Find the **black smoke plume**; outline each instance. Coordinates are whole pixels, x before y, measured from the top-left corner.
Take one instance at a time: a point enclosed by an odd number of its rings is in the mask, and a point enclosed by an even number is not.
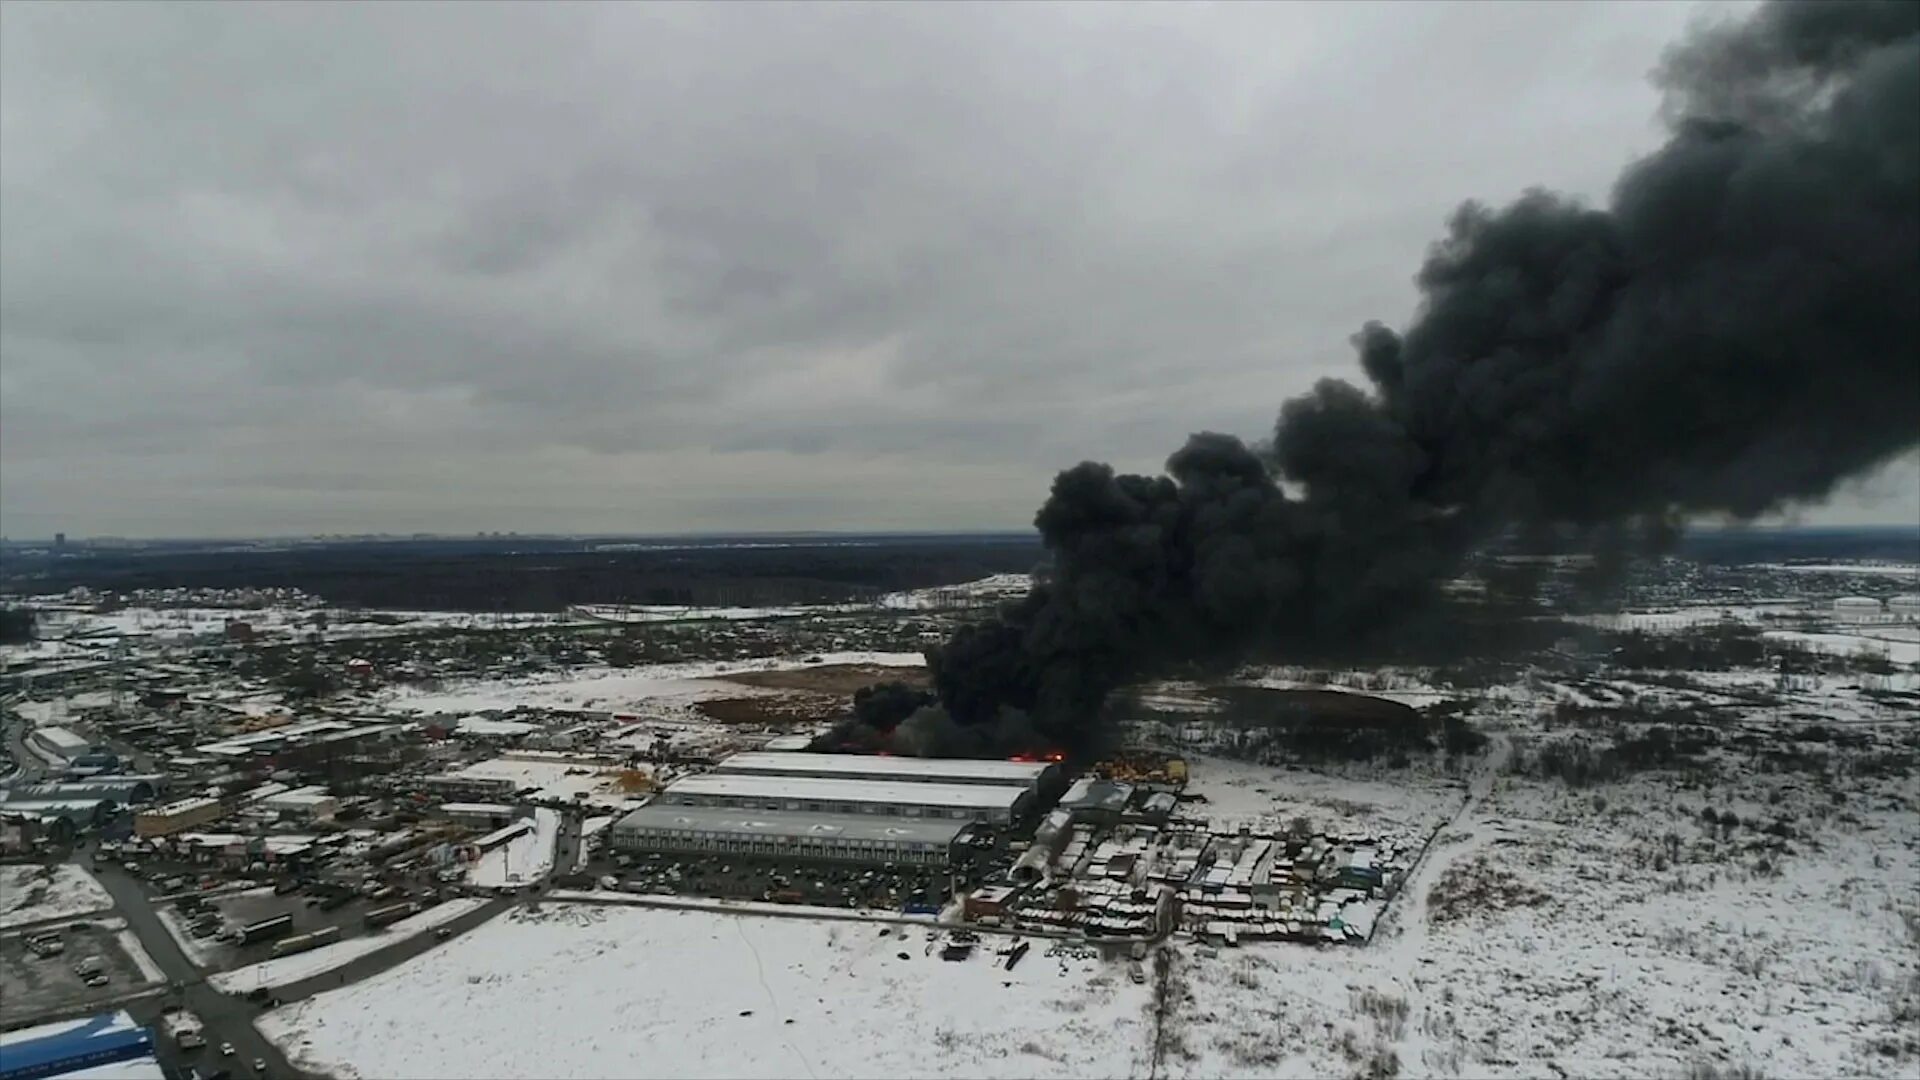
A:
[[[869,742],[912,753],[975,754],[1087,747],[1101,703],[1114,688],[1184,661],[1230,662],[1254,650],[1360,641],[1426,600],[1478,546],[1509,533],[1560,531],[1613,551],[1703,513],[1743,519],[1828,495],[1838,483],[1920,444],[1920,3],[1839,1],[1765,5],[1744,22],[1703,30],[1670,52],[1659,72],[1671,140],[1620,176],[1605,210],[1539,190],[1502,209],[1463,205],[1416,278],[1424,301],[1404,334],[1370,323],[1353,338],[1370,389],[1328,380],[1281,408],[1271,447],[1258,454],[1229,435],[1197,434],[1167,461],[1166,476],[1119,475],[1089,462],[1060,473],[1036,523],[1053,557],[1051,578],[992,620],[963,628],[928,657],[940,703],[864,729]]]

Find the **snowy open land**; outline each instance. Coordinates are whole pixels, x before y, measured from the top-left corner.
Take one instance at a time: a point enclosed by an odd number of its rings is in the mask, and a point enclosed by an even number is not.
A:
[[[1362,826],[1376,833],[1423,839],[1460,809],[1466,779],[1437,769],[1390,769],[1366,765],[1316,769],[1256,764],[1206,756],[1189,757],[1192,779],[1187,792],[1203,796],[1208,801],[1190,808],[1189,813],[1208,818],[1217,828],[1232,829],[1244,824],[1262,832],[1284,828],[1297,818],[1306,818],[1315,831],[1346,831]]]
[[[111,908],[114,904],[106,891],[81,867],[69,864],[55,866],[27,865],[0,865],[0,929],[46,921],[77,917]]]
[[[1911,794],[1895,795],[1886,785],[1841,807],[1794,775],[1751,776],[1695,791],[1650,776],[1587,791],[1501,774],[1462,820],[1443,834],[1370,947],[1332,952],[1278,944],[1183,957],[1179,1074],[1343,1075],[1464,1076],[1618,1075],[1683,1077],[1703,1068],[1752,1068],[1762,1075],[1894,1075],[1915,1061],[1914,1009],[1920,1008],[1920,898],[1920,835]],[[1805,833],[1781,851],[1760,846],[1775,814]],[[1705,808],[1738,809],[1744,823],[1730,828],[1702,822]]]
[[[1043,941],[1010,973],[984,948],[964,962],[946,962],[930,951],[929,930],[697,912],[547,904],[538,913],[519,910],[370,980],[267,1014],[258,1025],[299,1067],[345,1077],[537,1077],[1122,1076],[1148,1073],[1150,995],[1116,963],[1046,956]]]
[[[334,640],[374,637],[439,629],[488,629],[568,625],[582,620],[557,613],[482,613],[427,611],[392,611],[326,607],[315,601],[308,606],[158,607],[132,605],[108,612],[61,608],[59,598],[37,597],[43,606],[40,632],[43,638],[70,643],[67,648],[124,637],[150,639],[164,644],[223,636],[230,622],[246,622],[258,636]]]
[[[394,711],[427,715],[537,708],[575,711],[602,710],[633,713],[649,718],[686,716],[695,701],[714,698],[752,696],[768,692],[755,687],[724,681],[728,675],[810,667],[798,656],[755,660],[698,662],[614,668],[585,668],[569,670],[550,677],[467,680],[433,692],[401,688],[384,694],[377,704]],[[920,653],[847,652],[820,654],[818,665],[922,666],[925,660]]]

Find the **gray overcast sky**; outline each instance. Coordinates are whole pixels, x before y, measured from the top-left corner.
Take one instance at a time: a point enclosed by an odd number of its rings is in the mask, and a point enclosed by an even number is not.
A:
[[[239,535],[380,531],[668,531],[1026,526],[1056,469],[1088,457],[1151,470],[1193,429],[1264,434],[1281,401],[1327,373],[1359,378],[1346,338],[1368,317],[1404,324],[1422,251],[1462,198],[1503,202],[1538,184],[1602,199],[1620,166],[1662,141],[1647,71],[1703,7],[1689,4],[1092,6],[174,5],[9,3],[0,9],[0,527],[6,534]],[[1907,462],[1806,517],[1831,522],[1920,520],[1915,471]]]

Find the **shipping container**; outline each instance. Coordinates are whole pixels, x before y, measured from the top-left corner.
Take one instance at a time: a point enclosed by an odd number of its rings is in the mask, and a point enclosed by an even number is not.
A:
[[[287,937],[275,942],[271,955],[278,957],[307,950],[338,941],[342,935],[339,926],[331,926],[305,934]]]
[[[254,923],[240,929],[238,940],[241,945],[250,944],[281,936],[291,930],[293,921],[291,914],[285,914]]]

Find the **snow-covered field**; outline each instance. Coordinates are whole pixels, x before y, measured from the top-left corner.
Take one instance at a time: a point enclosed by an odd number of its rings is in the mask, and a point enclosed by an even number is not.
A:
[[[268,960],[211,976],[207,981],[224,992],[243,993],[260,987],[273,988],[320,975],[455,920],[484,905],[487,901],[477,898],[460,898],[447,901],[382,929],[316,949]]]
[[[1263,831],[1283,829],[1296,818],[1305,817],[1316,831],[1341,832],[1358,829],[1423,839],[1459,810],[1465,786],[1464,777],[1423,769],[1391,769],[1362,765],[1317,769],[1253,764],[1221,758],[1194,756],[1188,758],[1193,778],[1186,792],[1204,797],[1206,802],[1189,808],[1188,813],[1210,819],[1217,827],[1230,829],[1245,824]]]
[[[761,607],[699,607],[668,605],[581,605],[571,609],[589,619],[614,623],[643,623],[700,620],[738,621],[801,616],[814,611],[834,609],[798,606],[777,608]]]
[[[77,917],[111,908],[114,902],[96,880],[81,867],[69,864],[48,867],[39,865],[0,865],[0,929],[38,922]]]
[[[1791,1076],[1909,1075],[1920,1047],[1911,1022],[1920,1003],[1920,833],[1911,796],[1889,802],[1869,794],[1842,810],[1789,775],[1758,775],[1721,790],[1685,791],[1649,778],[1577,792],[1558,784],[1502,776],[1435,845],[1371,947],[1334,953],[1278,944],[1182,958],[1181,1053],[1170,1074],[1391,1075],[1390,1060],[1401,1076],[1687,1076],[1711,1068]],[[1783,811],[1807,833],[1784,853],[1752,853],[1764,817]],[[1700,820],[1707,807],[1732,808],[1754,819],[1730,830]]]
[[[485,613],[324,608],[316,603],[310,607],[279,606],[257,607],[128,607],[106,613],[56,608],[42,609],[40,636],[77,645],[121,637],[148,638],[158,642],[203,640],[223,636],[230,621],[247,622],[257,635],[338,640],[418,632],[424,630],[554,626],[580,622],[576,617],[552,613]],[[35,598],[56,603],[54,598]]]
[[[484,853],[469,869],[469,880],[474,886],[484,888],[499,888],[538,881],[552,869],[556,843],[562,819],[558,811],[546,808],[537,808],[534,813],[533,828]]]
[[[1047,956],[1044,940],[1010,973],[984,948],[965,962],[944,962],[931,949],[928,929],[575,904],[520,910],[379,976],[262,1016],[258,1025],[299,1067],[343,1077],[683,1077],[1104,1076],[1146,1075],[1150,1061],[1150,994],[1115,963]]]
[[[1897,665],[1920,664],[1920,628],[1890,626],[1854,633],[1812,633],[1788,631],[1769,631],[1764,636],[1770,639],[1795,642],[1818,651],[1844,655],[1870,654],[1880,656]]]
[[[536,708],[573,711],[604,710],[648,715],[684,715],[693,702],[706,699],[751,696],[769,691],[724,681],[726,675],[808,667],[800,657],[750,660],[697,662],[616,668],[574,668],[550,677],[472,680],[436,692],[405,688],[384,693],[377,704],[393,711],[428,715]],[[821,654],[819,663],[829,665],[921,666],[925,661],[920,653],[845,652]]]
[[[879,604],[881,608],[923,610],[953,607],[979,606],[1019,598],[1032,587],[1032,578],[1026,574],[998,574],[967,583],[888,594],[880,598]]]

